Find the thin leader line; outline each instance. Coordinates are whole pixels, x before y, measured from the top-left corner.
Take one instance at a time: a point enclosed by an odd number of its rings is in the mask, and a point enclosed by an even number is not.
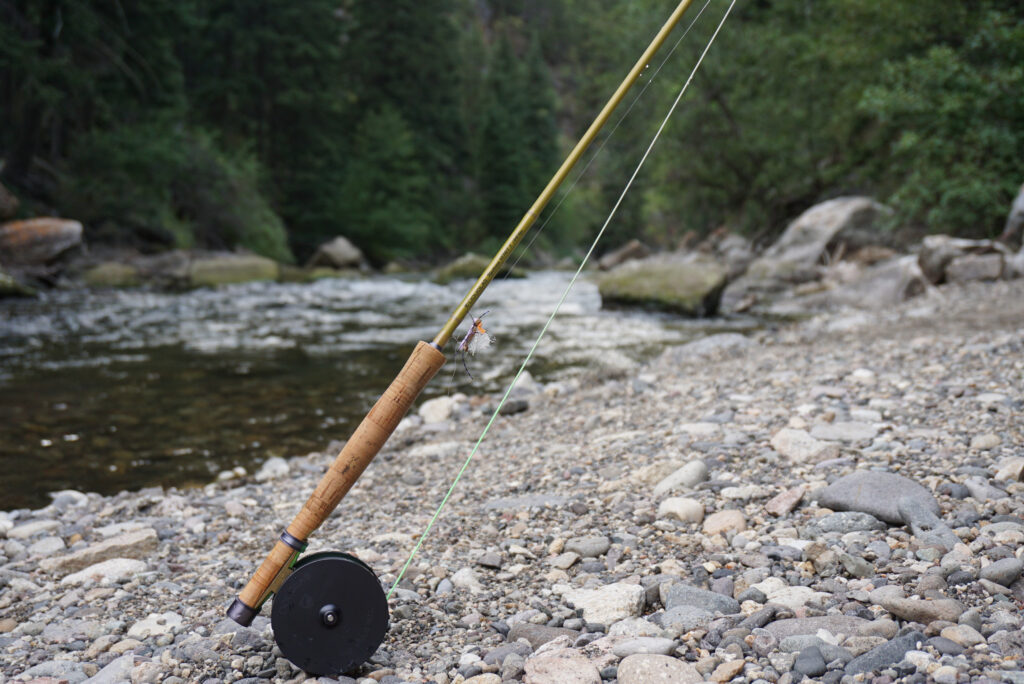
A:
[[[639,101],[654,81],[662,69],[710,4],[711,0],[706,0],[705,3],[640,90],[595,151],[567,189],[563,192],[559,200],[547,215],[526,246],[522,248],[513,263],[508,268],[502,279],[508,279],[514,269],[525,255],[529,252],[535,242],[543,232],[546,226],[555,215],[594,162]]]
[[[660,137],[733,8],[737,0],[731,0],[730,4],[684,85],[672,104],[654,136],[577,269],[508,387],[448,490],[386,595],[387,600],[393,594],[423,542],[426,538],[500,412],[516,383],[522,375],[550,326],[595,249]]]

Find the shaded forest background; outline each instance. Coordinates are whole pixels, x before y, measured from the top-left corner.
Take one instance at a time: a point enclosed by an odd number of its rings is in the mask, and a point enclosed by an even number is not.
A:
[[[0,0],[0,180],[21,197],[25,214],[53,212],[85,222],[88,240],[139,247],[244,247],[281,260],[303,259],[324,239],[349,236],[377,264],[393,259],[428,260],[471,249],[488,251],[503,239],[672,9],[672,0],[305,0],[203,1]],[[892,226],[978,237],[997,234],[1024,175],[1024,4],[1016,0],[744,0],[740,1],[606,241],[609,249],[631,236],[670,248],[688,231],[706,232],[723,225],[764,241],[814,202],[843,193],[867,193],[895,207]],[[596,230],[727,5],[713,0],[545,230],[541,246],[549,253],[568,252]],[[684,24],[702,7],[697,0]]]

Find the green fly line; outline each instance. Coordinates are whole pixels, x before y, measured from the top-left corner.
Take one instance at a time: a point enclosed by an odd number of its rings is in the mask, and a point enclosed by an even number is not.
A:
[[[634,182],[679,104],[734,6],[737,0],[731,0],[730,4],[684,84],[680,90],[626,184],[588,249],[581,262],[532,345],[518,370],[489,419],[423,532],[419,536],[415,545],[387,593],[386,598],[390,599],[424,541],[430,532],[482,443],[521,376],[532,359],[539,345],[568,295],[578,279]]]

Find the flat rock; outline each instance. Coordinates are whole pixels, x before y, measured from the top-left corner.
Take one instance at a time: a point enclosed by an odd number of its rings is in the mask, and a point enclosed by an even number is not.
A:
[[[579,652],[568,649],[563,649],[552,653],[533,657],[526,661],[525,668],[524,684],[600,684],[601,678],[599,671],[588,659]]]
[[[795,635],[812,635],[817,634],[819,630],[824,630],[834,635],[866,635],[872,622],[860,617],[845,615],[828,615],[815,617],[793,618],[778,620],[765,625],[765,629],[779,640]]]
[[[961,646],[967,648],[985,643],[985,639],[979,632],[969,625],[963,624],[948,626],[940,631],[940,637],[947,639]]]
[[[782,491],[766,503],[764,507],[766,512],[779,517],[783,516],[791,512],[799,503],[806,491],[806,487],[802,485]]]
[[[818,533],[837,533],[844,534],[857,531],[883,530],[887,528],[886,524],[870,514],[857,511],[844,511],[826,515],[811,521],[807,527]]]
[[[897,524],[903,524],[903,518],[898,509],[898,501],[903,498],[915,498],[937,515],[940,511],[937,501],[924,487],[905,477],[892,473],[865,470],[852,473],[837,480],[828,486],[814,493],[819,504],[838,511],[858,511],[870,514],[886,522]]]
[[[667,611],[679,606],[689,606],[713,613],[717,611],[726,614],[738,613],[740,609],[739,603],[733,598],[687,584],[677,583],[673,584],[661,584],[660,589],[662,602]]]
[[[844,669],[845,675],[853,675],[868,672],[876,672],[890,665],[900,662],[908,651],[916,649],[925,642],[925,636],[919,632],[913,632],[904,636],[893,639],[859,656],[848,663]]]
[[[710,681],[721,683],[732,681],[736,677],[742,672],[745,665],[745,660],[741,659],[720,663],[714,670],[709,677]]]
[[[509,642],[513,643],[521,639],[525,639],[535,651],[541,646],[561,636],[565,636],[574,641],[579,636],[579,632],[571,629],[551,627],[544,625],[538,625],[530,623],[517,623],[510,630],[507,637]]]
[[[810,434],[814,438],[831,441],[856,442],[871,440],[877,436],[879,430],[870,423],[851,421],[838,421],[831,423],[823,423],[815,425],[812,429]]]
[[[961,542],[952,530],[933,512],[931,508],[924,500],[912,497],[901,498],[898,503],[897,508],[905,523],[910,526],[914,535],[921,544],[927,546],[940,546],[949,551],[956,547]]]
[[[124,581],[139,573],[145,572],[148,566],[145,562],[137,559],[113,558],[90,566],[78,572],[67,575],[61,580],[61,584],[68,585],[85,583],[91,581],[95,581],[103,583]]]
[[[16,526],[8,530],[6,536],[10,539],[27,539],[41,534],[55,531],[60,528],[60,523],[53,520],[41,520],[26,523]]]
[[[770,444],[773,449],[781,455],[795,462],[801,463],[834,457],[838,455],[835,446],[815,438],[804,430],[791,428],[783,428],[772,437]]]
[[[894,615],[902,619],[927,624],[937,620],[956,622],[965,611],[965,607],[958,600],[950,599],[922,600],[896,597],[883,594],[879,595],[877,591],[871,594],[872,601],[881,606]]]
[[[136,655],[128,653],[117,658],[110,662],[92,677],[86,680],[87,684],[120,684],[123,682],[131,680],[131,672],[134,667]]]
[[[150,557],[157,548],[158,542],[157,532],[151,528],[143,529],[124,533],[77,551],[65,555],[42,560],[39,565],[44,571],[59,575],[71,573],[112,558],[130,558],[141,559]]]
[[[582,609],[584,621],[609,625],[626,618],[639,616],[645,603],[645,592],[642,586],[635,584],[628,584],[620,582],[603,586],[597,589],[580,589],[567,592],[564,597],[578,609]]]
[[[794,663],[793,669],[801,674],[811,677],[817,677],[825,673],[827,668],[825,660],[820,649],[816,646],[809,646],[799,652]]]
[[[617,657],[624,658],[636,654],[653,654],[668,655],[672,653],[676,646],[676,642],[672,639],[650,636],[631,638],[620,642],[613,646],[612,651]]]
[[[669,656],[649,654],[638,654],[627,657],[619,663],[617,677],[619,684],[697,684],[703,682],[704,678],[696,668],[691,664]]]
[[[138,621],[129,628],[127,636],[131,638],[142,639],[153,636],[173,633],[174,630],[182,625],[183,619],[181,615],[173,612],[166,612],[164,613],[152,613],[142,620]]]

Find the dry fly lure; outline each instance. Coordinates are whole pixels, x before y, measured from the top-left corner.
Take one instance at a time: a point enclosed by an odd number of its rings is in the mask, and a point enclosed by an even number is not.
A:
[[[495,338],[487,332],[482,323],[483,318],[489,313],[489,310],[482,313],[480,317],[474,317],[469,330],[457,347],[457,351],[460,355],[465,369],[468,376],[473,380],[473,377],[466,363],[466,354],[468,353],[475,356],[477,352],[487,349],[493,343]]]

